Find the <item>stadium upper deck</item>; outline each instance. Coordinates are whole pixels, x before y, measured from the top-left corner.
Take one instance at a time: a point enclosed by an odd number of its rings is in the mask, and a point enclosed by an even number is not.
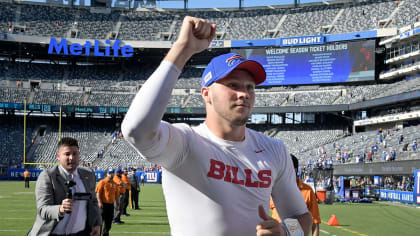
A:
[[[271,8],[266,7],[247,9],[204,10],[194,9],[183,10],[167,9],[149,9],[143,8],[139,10],[114,8],[106,13],[94,13],[89,7],[75,7],[27,3],[16,3],[0,2],[0,33],[11,33],[38,36],[92,39],[149,40],[159,41],[176,39],[178,27],[185,15],[192,15],[208,19],[218,25],[218,39],[235,40],[241,39],[245,40],[331,33],[333,34],[371,30],[386,27],[400,27],[415,23],[418,19],[420,8],[415,0],[398,1],[382,0],[360,2],[350,1],[333,2],[326,4],[311,4],[296,8],[285,7]]]

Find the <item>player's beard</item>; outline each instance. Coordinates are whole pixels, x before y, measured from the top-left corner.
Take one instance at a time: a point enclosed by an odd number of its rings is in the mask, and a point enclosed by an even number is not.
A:
[[[238,120],[232,124],[236,125],[234,126],[242,126],[246,124],[248,120],[248,118],[245,119],[239,120]]]
[[[244,126],[247,122],[252,111],[252,109],[250,108],[246,108],[249,110],[245,111],[241,111],[241,112],[236,110],[235,107],[231,107],[230,110],[225,109],[221,108],[222,109],[215,108],[215,112],[219,115],[218,116],[227,121],[232,125],[235,126]]]
[[[246,124],[249,118],[249,114],[248,116],[232,120],[232,124],[235,126],[242,126]]]

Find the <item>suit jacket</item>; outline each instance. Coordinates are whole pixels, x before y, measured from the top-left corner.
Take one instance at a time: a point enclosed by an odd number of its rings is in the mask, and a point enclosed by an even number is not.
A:
[[[39,176],[36,185],[35,192],[36,196],[37,214],[35,222],[28,234],[30,236],[48,236],[54,229],[58,223],[63,217],[60,217],[59,210],[62,201],[66,198],[67,186],[65,186],[66,176],[57,165],[51,169],[43,171]],[[94,173],[91,169],[80,167],[78,167],[77,170],[86,190],[86,192],[91,194],[91,198],[87,204],[87,217],[86,228],[91,229],[95,226],[101,225],[102,223],[101,215],[97,200],[95,191],[96,183],[96,178]]]
[[[138,175],[133,175],[131,172],[129,176],[131,183],[131,189],[138,190],[140,189],[139,180],[137,176]]]

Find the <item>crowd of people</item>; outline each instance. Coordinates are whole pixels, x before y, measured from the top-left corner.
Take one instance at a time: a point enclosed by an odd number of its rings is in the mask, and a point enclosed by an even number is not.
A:
[[[404,134],[399,134],[398,136],[394,137],[394,129],[381,130],[383,129],[378,127],[375,144],[366,146],[359,154],[355,154],[355,152],[352,148],[339,143],[334,142],[333,145],[334,152],[329,154],[324,146],[319,147],[315,153],[309,153],[309,157],[307,165],[310,168],[330,168],[333,164],[356,163],[371,163],[375,161],[395,161],[397,158],[397,151],[395,146],[389,146],[387,142],[390,138],[396,138],[397,143],[401,145],[404,141]],[[418,147],[417,138],[414,138],[411,144],[406,142],[406,147],[402,148],[402,151],[407,151],[416,152]],[[367,137],[364,135],[360,135],[360,143],[367,143]],[[357,141],[353,138],[353,145]],[[382,148],[382,152],[380,152],[380,147]]]

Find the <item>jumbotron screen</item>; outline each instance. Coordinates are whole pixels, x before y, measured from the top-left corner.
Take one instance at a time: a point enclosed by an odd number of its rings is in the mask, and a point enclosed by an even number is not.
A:
[[[246,49],[234,49],[233,51],[249,59],[259,61],[265,68],[267,75],[266,81],[258,86],[290,85],[332,83],[338,83],[373,80],[375,79],[375,40],[365,40],[361,41],[354,41],[333,43],[327,44],[293,47]]]

